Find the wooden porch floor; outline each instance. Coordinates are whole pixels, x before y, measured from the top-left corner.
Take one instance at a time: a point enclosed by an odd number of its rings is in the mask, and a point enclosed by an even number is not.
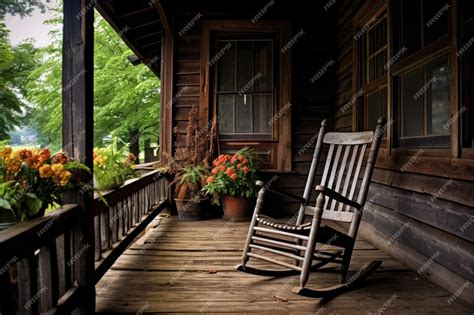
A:
[[[249,313],[253,312],[279,314],[364,314],[382,312],[386,314],[472,314],[473,310],[457,298],[453,304],[448,304],[449,292],[421,278],[402,264],[362,239],[358,240],[351,264],[351,271],[355,272],[363,265],[375,259],[383,260],[383,266],[365,282],[362,288],[346,293],[328,301],[301,297],[290,292],[293,285],[297,284],[297,276],[277,279],[254,276],[234,271],[233,267],[239,262],[249,223],[230,223],[219,219],[194,222],[180,222],[174,217],[163,215],[155,220],[160,224],[151,230],[142,240],[137,242],[122,255],[97,285],[97,312],[113,314],[120,313],[136,314],[157,313]],[[310,285],[328,286],[337,282],[337,275],[318,275],[311,276]]]

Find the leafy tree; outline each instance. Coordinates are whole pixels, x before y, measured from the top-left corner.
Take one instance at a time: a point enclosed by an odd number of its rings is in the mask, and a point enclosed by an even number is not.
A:
[[[95,125],[94,135],[95,147],[104,145],[104,138],[111,136],[117,137],[123,143],[129,143],[131,147],[135,147],[146,138],[157,142],[159,126],[159,104],[160,82],[145,65],[133,66],[126,58],[133,53],[123,42],[120,37],[103,18],[96,14],[95,28],[94,59],[94,87]],[[31,114],[32,127],[38,130],[39,138],[42,143],[55,149],[60,147],[61,139],[61,101],[62,97],[61,74],[61,52],[62,40],[60,32],[52,32],[51,44],[37,52],[37,58],[41,61],[31,75],[28,86],[28,100],[36,106]],[[47,23],[59,24],[63,21],[59,17]]]
[[[31,41],[26,41],[12,48],[8,40],[8,31],[4,23],[0,21],[0,141],[8,138],[8,133],[21,123],[24,117],[25,110],[28,110],[28,105],[25,101],[24,96],[26,92],[25,87],[30,73],[36,63],[34,58],[36,50]]]
[[[19,15],[23,17],[30,14],[35,8],[40,8],[44,13],[45,7],[44,3],[37,0],[20,0],[22,1],[14,0],[0,0],[0,18],[3,18],[7,14],[15,15]]]

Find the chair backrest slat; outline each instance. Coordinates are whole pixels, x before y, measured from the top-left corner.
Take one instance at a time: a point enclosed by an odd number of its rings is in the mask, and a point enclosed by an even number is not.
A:
[[[348,198],[352,200],[354,196],[357,186],[359,180],[359,176],[363,160],[364,160],[365,153],[367,146],[367,144],[363,144],[360,151],[359,156],[359,157],[355,171],[353,175],[351,189],[350,187],[350,192]],[[347,205],[345,209],[346,211],[350,211],[350,206]]]
[[[326,185],[328,176],[329,174],[332,163],[332,161],[335,145],[330,145],[329,148],[327,155],[326,162],[322,177],[321,181],[322,185]]]
[[[331,168],[329,180],[325,186],[329,188],[332,188],[336,175],[336,173],[338,169],[339,161],[341,154],[343,146],[344,145],[337,145],[336,153],[333,161],[331,166],[326,164],[326,168]],[[328,208],[332,200],[328,197],[326,197],[325,202],[326,207]]]
[[[338,174],[337,172],[336,179],[337,179],[336,184],[334,188],[334,191],[339,192],[341,185],[343,177],[344,177],[345,171],[347,167],[347,162],[350,151],[352,146],[347,145],[345,146],[344,147],[344,154],[340,165],[338,169]],[[336,200],[332,200],[330,204],[329,203],[327,209],[337,210],[337,206],[338,202]]]
[[[346,177],[345,177],[343,189],[341,193],[344,197],[347,197],[348,187],[349,189],[349,184],[351,181],[351,176],[355,163],[356,159],[358,155],[358,152],[360,145],[354,145],[353,147],[351,159],[348,168]],[[344,208],[344,204],[340,203],[338,209],[338,211],[343,211],[345,207]]]

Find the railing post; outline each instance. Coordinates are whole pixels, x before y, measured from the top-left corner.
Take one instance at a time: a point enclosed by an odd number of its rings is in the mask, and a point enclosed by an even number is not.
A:
[[[92,169],[93,129],[93,78],[94,4],[94,0],[64,0],[63,64],[62,80],[63,110],[63,149],[72,157],[83,162]],[[76,203],[81,207],[80,228],[72,235],[73,239],[74,252],[80,254],[71,258],[71,264],[74,269],[74,280],[84,293],[79,311],[84,314],[93,314],[95,310],[94,254],[94,228],[92,212],[92,191],[65,196],[65,201]],[[84,172],[82,179],[87,183],[91,183],[92,175]]]

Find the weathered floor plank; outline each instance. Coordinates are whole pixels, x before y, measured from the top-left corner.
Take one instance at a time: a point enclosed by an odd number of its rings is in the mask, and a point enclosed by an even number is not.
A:
[[[422,279],[407,267],[362,239],[357,240],[356,247],[351,264],[351,271],[355,272],[363,265],[375,259],[383,260],[383,266],[366,281],[361,288],[327,301],[302,297],[291,293],[291,287],[299,282],[297,276],[275,279],[236,272],[233,267],[239,262],[249,223],[212,220],[193,222],[181,222],[165,215],[159,226],[149,232],[145,241],[139,240],[123,254],[97,285],[97,312],[104,314],[151,314],[155,313],[196,314],[206,313],[219,314],[237,313],[286,314],[366,314],[382,311],[386,314],[472,314],[473,310],[459,299],[449,304],[450,293],[443,289]],[[327,286],[337,283],[337,275],[317,274],[310,278],[310,286]]]

